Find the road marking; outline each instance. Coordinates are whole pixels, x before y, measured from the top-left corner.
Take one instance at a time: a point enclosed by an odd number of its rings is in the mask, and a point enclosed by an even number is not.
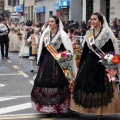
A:
[[[21,75],[18,73],[10,73],[8,74],[0,74],[0,76],[5,76],[8,75],[6,76],[13,75]]]
[[[25,77],[30,77],[22,71],[18,71],[19,73],[20,74],[21,74]]]
[[[34,81],[30,80],[32,81],[28,81],[33,85],[34,85]]]
[[[0,115],[3,114],[13,112],[20,110],[22,110],[26,109],[31,108],[31,102],[27,103],[11,106],[9,107],[0,108]]]
[[[5,85],[4,84],[0,84],[0,87],[4,87]]]
[[[25,95],[27,96],[10,96],[4,97],[0,97],[0,101],[5,101],[14,99],[21,98],[26,98],[31,96],[29,95]]]
[[[19,67],[17,65],[13,65],[13,68],[18,69]]]
[[[0,98],[0,102],[3,101],[15,99],[16,98]]]
[[[12,61],[10,60],[6,60],[9,62],[7,63],[12,63]]]
[[[39,118],[43,117],[44,113],[32,113],[30,114],[22,114],[8,115],[0,115],[0,120],[10,120],[19,119],[22,118],[20,119],[24,118],[22,119],[29,118]]]
[[[22,71],[18,71],[18,73],[14,73],[4,74],[0,74],[0,76],[5,76],[8,75],[6,76],[13,75],[23,75],[25,77],[30,77]]]

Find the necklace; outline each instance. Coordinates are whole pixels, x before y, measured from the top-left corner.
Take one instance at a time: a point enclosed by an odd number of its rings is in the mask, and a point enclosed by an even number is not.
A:
[[[94,28],[94,34],[96,37],[99,33],[101,29],[100,30],[96,30],[96,32]]]
[[[100,31],[95,31],[95,37],[99,32]]]
[[[50,39],[52,40],[56,35],[58,31],[58,28],[57,30],[53,36],[52,35],[51,31],[50,33]]]

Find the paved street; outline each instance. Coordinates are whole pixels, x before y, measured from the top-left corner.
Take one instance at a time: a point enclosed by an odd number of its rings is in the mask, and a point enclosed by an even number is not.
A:
[[[33,73],[30,72],[30,60],[27,58],[19,58],[18,56],[18,52],[9,52],[9,55],[10,59],[1,59],[0,57],[0,120],[9,119],[9,120],[16,119],[30,119],[35,120],[37,119],[42,120],[46,118],[46,116],[45,114],[41,114],[31,109],[30,97],[30,93],[33,85],[33,77],[36,73],[36,69],[35,68],[35,72]],[[73,115],[66,116],[61,116],[67,119],[67,117],[76,119],[77,115],[72,114]],[[59,118],[60,120],[61,115],[58,115]],[[20,68],[19,69],[19,64],[21,64]],[[34,67],[36,68],[36,65]],[[65,119],[63,118],[61,118],[61,119]]]
[[[46,114],[42,114],[35,111],[31,108],[30,98],[30,94],[33,84],[33,77],[36,73],[37,72],[31,73],[30,70],[30,60],[27,58],[22,58],[22,59],[18,57],[18,52],[9,52],[9,55],[10,59],[1,59],[0,57],[0,120],[95,120],[97,116],[93,115],[84,114],[80,114],[73,112],[69,113],[71,114],[64,115],[60,115],[60,114],[52,118],[48,118],[47,119]],[[107,116],[103,116],[103,120],[120,120],[120,115],[113,115],[109,116],[105,115]],[[21,67],[19,70],[19,65],[21,62]],[[36,68],[36,65],[35,66]]]

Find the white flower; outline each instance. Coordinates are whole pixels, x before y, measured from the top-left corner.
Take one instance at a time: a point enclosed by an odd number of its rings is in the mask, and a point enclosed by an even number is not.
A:
[[[59,53],[56,57],[56,60],[60,61],[59,60],[61,59],[61,55]]]
[[[104,58],[109,62],[111,62],[113,57],[113,55],[111,54],[107,54],[107,56],[106,54]]]

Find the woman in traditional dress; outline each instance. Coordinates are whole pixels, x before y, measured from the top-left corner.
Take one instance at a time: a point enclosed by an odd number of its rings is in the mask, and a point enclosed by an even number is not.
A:
[[[27,45],[26,40],[26,36],[25,31],[26,33],[24,26],[22,26],[20,30],[20,32],[22,35],[21,45],[20,48],[19,53],[19,57],[28,57],[29,55],[29,42]]]
[[[87,32],[85,37],[85,41],[81,58],[81,61],[80,61],[78,74],[77,74],[73,91],[72,95],[71,106],[71,110],[76,111],[82,113],[95,113],[97,116],[97,120],[102,119],[102,114],[119,113],[120,113],[120,91],[118,91],[120,87],[120,66],[117,67],[119,79],[117,79],[117,85],[116,82],[109,82],[109,80],[107,76],[106,68],[100,61],[99,63],[101,52],[107,53],[113,51],[115,51],[116,54],[120,54],[120,43],[115,37],[111,29],[108,25],[106,21],[106,18],[100,13],[97,12],[92,14],[91,19],[91,23],[92,27]]]
[[[10,48],[9,46],[9,51],[11,51],[18,52],[20,49],[20,41],[22,40],[19,39],[17,31],[13,28],[12,29],[10,36],[10,40],[9,44]]]
[[[49,18],[49,25],[45,30],[42,35],[40,40],[38,56],[38,65],[39,67],[38,72],[36,76],[33,88],[31,94],[32,103],[32,107],[36,110],[40,112],[47,113],[48,117],[49,115],[53,115],[55,113],[65,113],[69,112],[70,108],[70,93],[68,84],[68,80],[65,77],[63,72],[61,68],[53,56],[51,51],[50,50],[47,46],[48,44],[52,47],[58,52],[66,50],[70,50],[73,53],[72,43],[71,43],[69,38],[67,34],[63,31],[63,27],[62,23],[58,17],[57,16],[53,16]],[[74,76],[76,75],[77,71],[77,66],[76,68],[75,60],[73,60],[72,67]]]

